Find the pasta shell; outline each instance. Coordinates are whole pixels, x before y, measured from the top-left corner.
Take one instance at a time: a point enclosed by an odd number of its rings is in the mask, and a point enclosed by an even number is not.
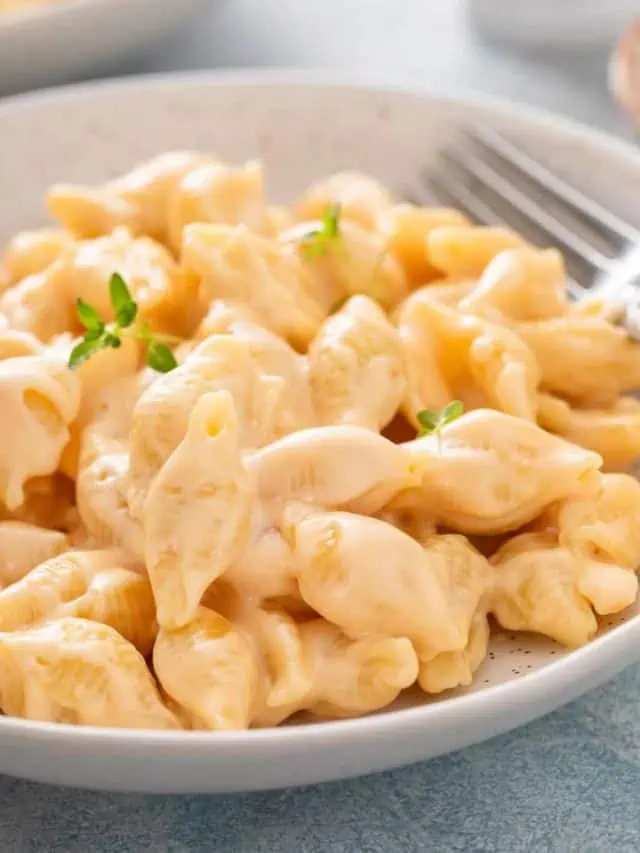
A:
[[[566,401],[549,394],[540,394],[538,398],[538,424],[546,430],[561,436],[567,440],[598,453],[603,459],[605,471],[625,471],[640,455],[640,401],[633,397],[619,397],[610,406],[598,408],[581,408],[573,407]]]
[[[257,493],[263,502],[283,505],[293,500],[328,508],[342,508],[371,513],[378,511],[402,490],[420,481],[421,473],[417,465],[411,462],[402,448],[375,433],[359,427],[331,426],[299,431],[244,457],[246,468],[256,485]]]
[[[124,278],[138,306],[139,318],[149,324],[154,331],[159,330],[178,335],[188,335],[192,333],[204,312],[199,302],[196,288],[182,272],[169,252],[164,246],[147,237],[134,237],[127,228],[118,228],[106,236],[77,243],[65,259],[62,274],[66,296],[73,303],[79,297],[94,307],[104,320],[114,319],[114,311],[110,297],[110,280],[115,271]],[[75,328],[75,322],[67,327]]]
[[[2,521],[0,525],[0,587],[9,585],[25,576],[31,569],[66,550],[67,546],[67,537],[64,533],[17,521]]]
[[[69,425],[77,414],[79,403],[79,387],[77,378],[55,360],[40,356],[27,356],[0,361],[0,407],[3,419],[3,441],[0,450],[0,498],[9,510],[17,509],[25,500],[25,484],[31,478],[56,472],[63,450],[69,438]]]
[[[261,232],[267,225],[267,208],[264,190],[263,168],[257,161],[251,161],[239,168],[230,167],[218,162],[206,162],[188,171],[183,177],[172,194],[168,210],[168,223],[169,243],[177,254],[180,250],[184,228],[191,223],[220,223],[228,225],[246,225],[250,230]]]
[[[293,552],[289,544],[277,528],[269,525],[258,515],[254,520],[254,530],[247,548],[225,573],[225,581],[230,584],[248,600],[260,603],[266,600],[286,598],[290,602],[300,600],[295,573],[295,564]]]
[[[633,477],[622,474],[608,474],[601,477],[598,490],[592,495],[576,496],[556,506],[553,513],[555,525],[557,526],[560,544],[578,554],[594,559],[614,563],[633,570],[640,568],[640,528],[636,520],[640,517],[640,483]]]
[[[522,247],[501,252],[489,264],[484,271],[476,288],[459,303],[459,309],[464,313],[471,313],[495,324],[544,320],[561,316],[567,311],[568,306],[566,273],[562,256],[557,250],[541,250],[531,247]]]
[[[194,728],[204,728],[218,730],[245,729],[249,726],[258,683],[258,669],[255,653],[250,642],[227,620],[215,612],[204,607],[198,607],[191,621],[181,627],[172,629],[161,628],[153,652],[154,669],[163,688],[184,712]]]
[[[63,224],[66,229],[80,239],[96,238],[110,233],[118,227],[125,226],[138,236],[149,236],[162,242],[168,242],[169,211],[170,202],[182,178],[191,170],[209,161],[204,155],[186,151],[164,153],[148,161],[129,172],[100,186],[92,187],[64,184],[54,185],[48,193],[47,204],[50,213]]]
[[[379,220],[391,205],[392,199],[386,188],[379,182],[370,176],[356,172],[344,171],[335,174],[310,186],[295,205],[294,212],[297,221],[304,221],[321,219],[329,205],[336,204],[340,205],[341,215],[345,220],[356,222],[362,227],[371,230],[375,229]]]
[[[517,536],[500,549],[491,560],[496,569],[497,584],[491,610],[500,624],[507,629],[532,631],[543,634],[570,648],[580,646],[592,638],[597,629],[597,622],[588,600],[580,592],[577,586],[579,566],[576,558],[566,549],[558,546],[554,536],[534,533]]]
[[[409,390],[404,407],[404,415],[417,426],[417,412],[425,408],[441,408],[453,399],[460,399],[467,409],[490,407],[526,420],[535,421],[539,377],[537,365],[532,353],[516,334],[508,329],[462,313],[416,294],[398,311],[398,329],[403,342],[409,375]]]
[[[76,321],[73,303],[68,293],[66,283],[66,263],[65,256],[61,256],[58,260],[47,267],[22,279],[13,286],[4,290],[0,297],[0,316],[12,330],[30,333],[43,342],[48,342],[55,336],[76,328]]]
[[[421,509],[437,522],[460,532],[491,535],[514,530],[533,520],[548,506],[571,495],[587,494],[597,487],[601,459],[597,455],[549,434],[529,422],[492,410],[480,410],[464,415],[443,428],[440,433],[415,440],[402,446],[423,470],[422,487],[399,496],[390,507]]]
[[[38,355],[42,352],[43,347],[39,340],[31,333],[15,330],[5,329],[0,332],[0,360],[24,356]]]
[[[251,638],[259,663],[260,672],[255,703],[251,721],[256,725],[273,725],[304,706],[312,687],[310,670],[305,657],[300,628],[291,617],[282,611],[248,607],[237,618],[237,624]]]
[[[435,535],[425,541],[423,547],[431,568],[437,577],[446,598],[448,609],[457,628],[469,644],[473,626],[479,614],[485,614],[493,593],[495,579],[493,566],[461,535]]]
[[[122,565],[122,555],[114,551],[104,550],[100,551],[71,551],[51,558],[32,569],[20,579],[0,592],[0,631],[12,631],[29,626],[59,614],[61,607],[85,594],[95,576],[102,572]]]
[[[475,673],[486,657],[488,650],[490,635],[489,622],[485,613],[480,611],[474,617],[470,627],[469,637],[466,647],[462,650],[443,652],[437,655],[431,660],[420,664],[418,682],[423,691],[430,694],[435,694],[462,686],[470,686]]]
[[[228,391],[202,395],[193,409],[185,438],[162,468],[151,485],[144,509],[144,529],[146,562],[157,605],[159,625],[177,629],[193,619],[205,590],[237,560],[247,546],[251,527],[253,495],[249,479],[244,469],[238,446],[238,425],[232,398]]]
[[[346,717],[370,713],[390,705],[403,689],[410,687],[415,682],[418,672],[418,658],[410,641],[404,637],[367,637],[353,640],[344,635],[337,627],[317,618],[300,626],[300,631],[307,658],[313,666],[313,689],[311,698],[306,703],[307,710],[320,717]]]
[[[467,638],[457,625],[438,576],[426,551],[416,542],[394,527],[376,519],[345,513],[313,513],[292,527],[291,535],[297,560],[300,591],[305,601],[324,618],[338,626],[348,635],[355,638],[372,634],[381,637],[406,637],[413,643],[419,656],[428,660],[440,651],[464,648]]]
[[[384,310],[391,310],[407,295],[409,288],[403,269],[387,248],[384,237],[379,233],[365,229],[354,221],[340,221],[338,236],[319,253],[310,256],[302,251],[306,269],[314,281],[311,285],[313,294],[326,312],[333,311],[338,303],[356,294],[364,295],[376,301]],[[303,227],[299,226],[281,235],[281,240],[301,247],[300,238],[321,228],[322,222],[312,220]]]
[[[157,632],[154,597],[148,579],[137,572],[122,568],[113,568],[100,571],[90,579],[86,591],[81,596],[62,607],[61,614],[78,617],[110,626],[133,645],[145,657],[150,654]]]
[[[449,225],[433,229],[427,236],[428,255],[430,263],[447,276],[458,277],[479,277],[492,260],[503,251],[519,248],[525,245],[524,240],[516,233],[506,228],[469,225]]]
[[[6,714],[34,720],[101,726],[155,729],[175,729],[180,727],[178,721],[163,704],[156,685],[140,653],[109,626],[67,616],[37,628],[0,635],[0,706]]]
[[[351,298],[341,310],[326,320],[311,345],[308,356],[310,385],[314,410],[322,425],[339,424],[362,426],[378,431],[385,427],[393,418],[404,395],[406,384],[403,350],[397,333],[378,305],[364,295]]]
[[[76,484],[77,507],[82,522],[96,544],[101,547],[118,547],[136,559],[142,561],[144,557],[143,531],[139,520],[132,517],[127,500],[129,484],[129,456],[120,441],[102,442],[102,453],[95,455],[92,448],[86,444],[87,452],[81,454],[80,463]]]
[[[439,272],[429,261],[427,237],[436,228],[444,226],[464,226],[469,223],[463,214],[453,209],[432,207],[420,207],[410,204],[399,204],[393,206],[381,217],[380,228],[385,237],[389,250],[401,265],[412,287],[416,287],[440,276]]]
[[[180,367],[160,377],[143,393],[135,407],[130,437],[130,481],[128,500],[133,517],[140,518],[151,481],[185,436],[190,415],[199,399],[206,393],[225,390],[231,393],[238,416],[241,443],[245,446],[259,446],[271,439],[283,389],[283,382],[277,378],[262,376],[256,368],[247,344],[226,335],[216,335],[202,342]]]
[[[590,407],[610,406],[620,394],[640,387],[640,345],[629,338],[625,330],[600,317],[569,315],[562,317],[517,324],[517,332],[536,358],[541,374],[541,389],[565,398],[575,404]]]
[[[268,328],[286,339],[297,348],[305,348],[314,335],[323,318],[323,311],[311,296],[305,268],[296,252],[289,247],[249,231],[245,226],[191,224],[184,229],[182,262],[187,273],[197,277],[201,283],[201,295],[205,301],[230,298],[248,306]]]
[[[275,438],[314,425],[315,421],[309,389],[306,358],[300,355],[284,340],[257,322],[244,307],[236,304],[214,301],[200,326],[196,336],[199,341],[215,334],[230,334],[249,348],[253,361],[262,374],[279,378],[283,382],[281,403],[278,407],[274,427]]]
[[[61,474],[57,473],[52,475],[32,478],[27,481],[24,488],[24,500],[17,509],[10,511],[0,507],[0,514],[3,519],[23,522],[40,527],[68,532],[77,522],[77,513],[75,507],[75,492],[73,482]]]
[[[2,260],[11,282],[16,283],[29,276],[42,272],[62,256],[72,247],[74,240],[70,234],[62,229],[42,228],[37,230],[21,232],[10,241],[5,250]]]

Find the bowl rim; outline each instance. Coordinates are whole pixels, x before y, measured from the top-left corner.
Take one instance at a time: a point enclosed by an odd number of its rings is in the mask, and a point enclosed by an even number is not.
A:
[[[494,709],[508,707],[515,711],[527,707],[542,695],[570,692],[593,672],[612,665],[636,646],[640,657],[640,619],[638,615],[532,673],[470,693],[435,699],[413,707],[390,710],[353,718],[238,731],[176,731],[87,726],[35,721],[0,716],[0,739],[21,740],[43,744],[72,738],[77,747],[98,741],[103,745],[135,746],[137,751],[153,752],[158,748],[176,757],[188,747],[194,749],[227,747],[236,752],[287,745],[304,747],[305,740],[313,739],[315,748],[345,739],[354,742],[387,737],[403,726],[427,733],[430,720],[447,717],[448,729],[472,717],[490,716]],[[427,87],[371,76],[283,68],[264,71],[237,69],[192,71],[138,75],[84,82],[10,96],[0,100],[0,123],[7,118],[17,119],[51,103],[73,101],[137,90],[202,87],[246,87],[336,89],[373,94],[377,92],[404,98],[476,106],[542,129],[550,126],[561,133],[579,137],[589,145],[599,147],[612,156],[622,157],[636,165],[640,174],[640,152],[631,143],[550,111],[501,98],[467,91],[453,95],[433,92]],[[74,6],[87,0],[69,0]]]
[[[629,139],[591,126],[577,119],[563,116],[550,109],[502,96],[481,93],[467,86],[433,88],[407,79],[372,73],[355,73],[322,69],[301,69],[289,66],[273,67],[262,69],[240,68],[194,69],[129,74],[43,87],[34,90],[0,96],[0,120],[7,113],[34,110],[52,101],[68,102],[92,96],[133,90],[181,88],[194,86],[217,88],[297,88],[349,90],[371,94],[382,93],[412,100],[421,99],[475,106],[539,128],[552,125],[559,132],[584,138],[588,143],[606,149],[610,153],[635,162],[640,169],[640,149],[631,141],[633,129],[629,124]],[[106,3],[112,0],[65,0],[61,8],[91,3]]]

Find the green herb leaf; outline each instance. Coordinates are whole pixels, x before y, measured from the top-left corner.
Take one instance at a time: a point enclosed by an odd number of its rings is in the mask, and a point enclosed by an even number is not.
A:
[[[431,433],[438,428],[439,420],[439,412],[436,410],[425,409],[418,412],[416,416],[420,426],[419,437],[422,437]]]
[[[313,259],[325,253],[340,237],[340,227],[341,207],[339,203],[334,203],[327,206],[323,215],[320,228],[313,229],[303,237],[300,244],[301,250],[307,259]]]
[[[461,401],[458,400],[449,402],[442,410],[435,410],[425,409],[418,412],[416,416],[420,426],[418,437],[421,437],[435,433],[439,433],[441,429],[461,416],[464,412],[464,406]]]
[[[172,351],[165,344],[152,340],[149,345],[147,351],[147,364],[153,369],[161,373],[166,373],[176,368],[178,364]]]
[[[115,271],[110,278],[109,289],[111,303],[115,312],[118,325],[123,328],[130,326],[134,321],[136,317],[138,308],[122,276]]]
[[[78,318],[83,326],[96,337],[100,336],[104,330],[104,324],[96,310],[79,297],[76,301],[76,310]]]
[[[444,426],[459,418],[464,412],[464,406],[462,402],[458,400],[454,400],[447,404],[443,409],[441,413],[441,420],[440,425]]]
[[[68,365],[71,370],[75,369],[91,357],[96,352],[103,349],[103,343],[101,339],[90,339],[92,340],[83,339],[74,347],[69,356]]]
[[[120,328],[126,328],[132,325],[137,317],[138,307],[134,301],[130,303],[125,305],[116,312],[116,322]]]
[[[100,328],[93,329],[85,331],[84,340],[87,341],[95,341],[101,339],[103,336],[105,329],[104,325]]]
[[[340,223],[341,207],[337,202],[329,205],[325,211],[322,221],[323,225],[322,229],[325,236],[329,239],[334,239],[339,236]]]
[[[73,349],[69,357],[68,366],[73,370],[97,352],[104,349],[119,349],[122,345],[124,336],[137,338],[147,345],[147,364],[153,369],[162,373],[169,372],[178,366],[175,356],[167,344],[182,340],[169,335],[154,336],[145,321],[140,323],[128,333],[123,332],[135,323],[138,315],[138,307],[121,275],[115,271],[111,276],[109,283],[110,300],[116,317],[116,322],[106,325],[94,308],[79,298],[76,303],[78,316],[86,331],[84,337]]]
[[[106,348],[111,348],[116,349],[121,347],[122,341],[120,337],[117,333],[113,332],[107,332],[102,339],[103,345]]]

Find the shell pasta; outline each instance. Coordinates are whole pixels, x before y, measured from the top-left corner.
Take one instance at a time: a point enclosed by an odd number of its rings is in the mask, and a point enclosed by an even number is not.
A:
[[[459,211],[400,203],[373,177],[345,171],[314,183],[287,207],[270,203],[260,163],[225,164],[206,154],[179,150],[161,155],[99,186],[56,184],[46,198],[53,225],[15,235],[0,255],[0,713],[34,720],[115,727],[225,731],[279,725],[298,713],[326,720],[367,714],[389,706],[409,687],[427,697],[468,686],[478,678],[496,630],[536,632],[570,649],[592,640],[603,618],[632,605],[638,594],[640,483],[624,472],[640,454],[640,347],[616,323],[612,306],[568,300],[563,257],[555,248],[535,248],[509,229],[475,227]]]

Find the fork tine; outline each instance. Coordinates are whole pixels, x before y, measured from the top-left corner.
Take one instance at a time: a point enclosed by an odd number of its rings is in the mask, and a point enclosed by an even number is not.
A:
[[[471,151],[463,151],[452,148],[442,155],[458,169],[471,175],[481,184],[488,188],[555,241],[560,242],[577,256],[590,265],[598,272],[606,272],[611,268],[612,260],[591,245],[541,205],[523,192],[486,162]]]
[[[468,185],[448,172],[444,178],[442,172],[438,177],[430,175],[425,172],[423,176],[425,183],[430,190],[434,191],[438,200],[455,206],[483,225],[494,226],[510,227],[509,223],[492,208],[472,192]],[[568,277],[566,286],[570,297],[577,300],[583,296],[589,290],[572,278]]]
[[[425,173],[424,180],[434,189],[437,196],[442,197],[443,202],[454,205],[462,211],[481,224],[490,226],[499,225],[508,227],[505,221],[489,206],[473,193],[466,184],[449,174],[445,183],[436,176],[430,176]]]
[[[469,137],[511,166],[517,169],[552,195],[560,199],[577,213],[624,239],[634,243],[640,243],[640,231],[586,196],[573,186],[554,174],[532,157],[520,150],[494,128],[476,126],[468,131]]]

